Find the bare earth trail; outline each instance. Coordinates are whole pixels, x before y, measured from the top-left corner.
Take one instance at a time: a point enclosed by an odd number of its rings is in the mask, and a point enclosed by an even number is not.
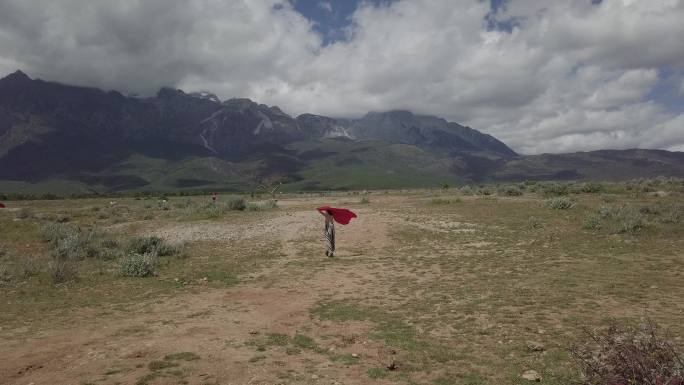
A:
[[[310,311],[317,301],[326,298],[341,298],[368,289],[379,272],[373,258],[391,244],[388,232],[388,219],[367,208],[358,209],[359,218],[347,226],[338,226],[339,255],[331,260],[323,255],[321,217],[317,212],[301,207],[285,207],[265,222],[247,225],[214,223],[159,229],[156,233],[175,240],[202,240],[224,242],[227,248],[234,239],[225,235],[238,232],[239,238],[278,239],[282,248],[282,257],[235,286],[221,289],[202,287],[199,292],[184,294],[150,303],[133,304],[124,311],[116,310],[96,313],[88,317],[74,315],[72,320],[67,319],[68,327],[39,331],[28,338],[17,338],[0,329],[0,384],[7,384],[169,384],[274,384],[281,383],[360,384],[369,382],[365,365],[345,365],[330,359],[331,355],[354,354],[365,360],[377,360],[378,341],[354,339],[368,331],[366,322],[346,322],[343,328],[312,317]],[[280,346],[270,347],[260,355],[252,343],[273,334],[293,336],[299,333],[312,337],[322,350],[316,351],[303,349],[295,355]],[[194,352],[200,359],[164,360],[165,356],[181,352]],[[175,366],[163,371],[155,371],[149,367],[154,360]]]

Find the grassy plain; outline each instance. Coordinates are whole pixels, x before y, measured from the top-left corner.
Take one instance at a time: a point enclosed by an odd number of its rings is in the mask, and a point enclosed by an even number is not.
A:
[[[452,189],[279,195],[277,204],[255,198],[242,210],[232,210],[227,196],[214,205],[205,197],[94,199],[8,202],[0,214],[0,383],[164,384],[523,384],[522,372],[535,369],[547,384],[568,384],[579,377],[567,347],[586,338],[581,329],[603,327],[613,320],[634,325],[647,318],[660,324],[680,347],[684,342],[684,284],[684,186],[678,180],[640,183],[579,185],[529,184]],[[338,226],[338,254],[334,259],[323,256],[322,219],[313,209],[323,204],[350,207],[360,216],[348,226]],[[128,255],[149,252],[153,274],[145,277],[123,276],[122,263]],[[79,233],[74,241],[50,241],[45,233],[57,228]],[[71,274],[54,280],[58,261],[68,261]],[[152,253],[140,244],[157,244]]]

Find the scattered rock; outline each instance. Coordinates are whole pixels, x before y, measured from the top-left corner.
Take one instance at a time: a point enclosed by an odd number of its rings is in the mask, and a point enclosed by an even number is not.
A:
[[[251,330],[250,329],[249,334],[254,335],[256,335],[260,333],[256,330]]]
[[[536,341],[527,341],[526,344],[527,348],[531,351],[536,352],[540,352],[545,350],[545,346],[541,343]]]
[[[314,374],[311,376],[312,377],[310,378],[315,380],[319,378],[319,376],[315,374]]]
[[[524,379],[531,381],[537,382],[541,382],[542,378],[540,374],[534,370],[528,370],[523,373],[521,377]]]
[[[358,358],[360,356],[358,354],[354,353],[353,353],[350,355],[354,358]]]

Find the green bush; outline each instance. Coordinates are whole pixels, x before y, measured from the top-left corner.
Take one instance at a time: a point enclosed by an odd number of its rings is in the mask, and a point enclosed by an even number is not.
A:
[[[584,219],[583,223],[583,227],[588,230],[599,230],[602,228],[601,217],[599,214],[594,213],[589,215]]]
[[[574,207],[575,204],[576,203],[569,198],[565,197],[556,197],[549,199],[546,203],[547,207],[556,210],[566,210]]]
[[[179,247],[171,245],[166,242],[161,238],[156,236],[150,236],[146,237],[137,237],[130,239],[126,250],[130,253],[143,254],[153,254],[157,256],[168,256],[176,254],[179,252]]]
[[[53,256],[58,259],[63,260],[81,260],[87,257],[93,257],[98,254],[97,250],[93,245],[91,241],[90,236],[79,233],[73,233],[57,241],[53,250]]]
[[[51,222],[43,225],[40,229],[40,235],[43,240],[49,242],[56,242],[61,239],[65,238],[75,233],[76,228],[72,226],[59,223],[55,223]]]
[[[134,253],[130,253],[119,260],[119,267],[121,275],[127,277],[146,277],[155,275],[155,270],[157,259],[156,255],[149,253],[142,254]]]
[[[636,233],[646,227],[646,219],[641,210],[635,207],[626,205],[614,207],[603,205],[598,210],[595,217],[605,220],[611,221],[613,231],[617,233]]]
[[[549,196],[561,196],[569,194],[569,188],[567,184],[563,184],[552,182],[550,183],[546,183],[541,186],[541,190],[544,195]]]
[[[645,227],[645,220],[643,215],[637,210],[631,207],[621,207],[618,211],[614,217],[618,220],[618,224],[617,233],[635,233],[641,230]]]

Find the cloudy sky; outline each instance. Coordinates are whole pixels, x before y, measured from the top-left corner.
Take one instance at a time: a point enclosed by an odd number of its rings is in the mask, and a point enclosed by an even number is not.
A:
[[[358,117],[369,111],[408,109],[417,113],[438,115],[494,135],[521,153],[562,152],[612,148],[655,148],[684,151],[684,0],[493,0],[377,0],[373,1],[255,0],[0,0],[0,77],[21,68],[32,77],[148,95],[165,85],[190,90],[211,90],[223,99],[245,96],[270,105],[278,105],[293,116],[305,112],[341,117]]]

